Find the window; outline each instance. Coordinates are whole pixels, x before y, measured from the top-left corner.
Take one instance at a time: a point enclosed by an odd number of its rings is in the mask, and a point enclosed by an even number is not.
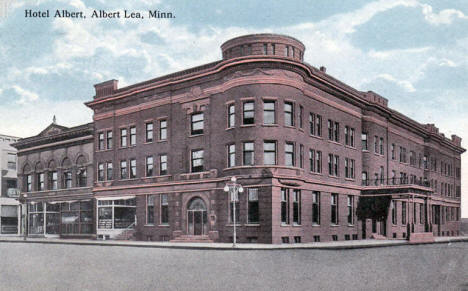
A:
[[[63,188],[66,189],[72,188],[72,175],[71,171],[65,171],[63,174]]]
[[[48,173],[49,175],[49,190],[54,190],[58,189],[57,178],[57,171],[53,171]]]
[[[333,121],[329,120],[328,121],[328,138],[329,140],[333,140]]]
[[[243,103],[243,124],[246,125],[253,124],[255,123],[254,114],[255,113],[254,108],[254,101],[247,101]]]
[[[312,192],[312,224],[317,225],[321,224],[320,223],[320,192],[316,191]]]
[[[402,202],[402,224],[406,224],[406,209],[407,211],[406,206],[407,205],[406,202]]]
[[[310,171],[312,172],[316,172],[315,154],[315,150],[311,149],[309,151],[309,157]]]
[[[16,154],[12,153],[8,153],[7,160],[7,168],[12,170],[16,170]]]
[[[302,224],[301,223],[301,191],[297,189],[294,189],[293,192],[293,224],[298,225]]]
[[[44,189],[44,173],[38,173],[37,176],[37,190],[39,191],[43,191]]]
[[[337,155],[329,154],[328,159],[329,171],[329,175],[338,177],[339,175],[339,156]]]
[[[137,174],[136,163],[136,159],[130,159],[130,178],[136,178]]]
[[[368,137],[367,133],[362,133],[361,136],[362,146],[362,150],[363,150],[367,151],[368,149]]]
[[[153,176],[154,173],[153,172],[154,167],[153,162],[153,158],[152,156],[148,156],[147,158],[146,156],[146,177],[149,177]]]
[[[167,140],[167,120],[160,120],[159,123],[160,127],[159,128],[159,140],[164,141],[162,140]]]
[[[105,178],[104,177],[105,173],[104,175],[104,164],[102,163],[98,163],[98,181],[104,181]]]
[[[160,210],[161,216],[160,218],[161,224],[165,225],[169,224],[169,210],[168,195],[166,194],[162,194],[160,195],[161,203],[161,212]]]
[[[281,223],[286,225],[289,224],[289,189],[283,188],[281,188]]]
[[[107,162],[106,164],[107,180],[112,180],[113,178],[113,166],[112,162]]]
[[[303,129],[301,128],[303,128],[303,112],[304,110],[303,106],[300,106],[299,111],[299,128]]]
[[[381,136],[379,139],[379,153],[382,155],[384,155],[384,140]]]
[[[80,187],[86,187],[87,185],[87,172],[86,168],[83,167],[78,169],[76,174],[77,176],[77,186]],[[42,178],[43,180],[43,177]]]
[[[235,165],[235,144],[232,144],[227,146],[228,152],[227,163],[227,167],[234,167]]]
[[[137,127],[133,126],[131,127],[130,128],[130,145],[132,146],[136,145],[136,128]]]
[[[191,115],[191,135],[194,135],[203,134],[204,126],[204,114],[202,113],[196,113]]]
[[[202,150],[192,150],[191,155],[191,172],[200,172],[204,170],[204,164],[203,159],[204,151]]]
[[[392,200],[392,224],[395,225],[397,224],[397,216],[396,201]]]
[[[299,166],[302,170],[304,167],[304,147],[301,143],[300,145],[299,158]]]
[[[424,169],[426,169],[427,171],[428,167],[428,159],[426,155],[424,155],[423,160]]]
[[[167,155],[165,154],[163,154],[159,156],[159,165],[160,175],[167,175]]]
[[[391,147],[391,159],[394,160],[396,159],[395,150],[395,144],[392,144]]]
[[[375,153],[379,153],[378,140],[378,136],[374,136],[374,151]]]
[[[274,124],[276,123],[275,116],[275,101],[269,100],[264,100],[263,117],[263,123],[266,124]]]
[[[244,142],[243,145],[243,165],[254,165],[254,143],[252,142]]]
[[[231,128],[235,126],[235,106],[234,104],[230,104],[229,106],[228,104],[228,120],[227,118],[228,124],[228,128]]]
[[[334,136],[334,140],[335,142],[339,142],[339,124],[338,122],[334,122],[333,127]]]
[[[268,49],[267,51],[268,47],[268,44],[264,43],[266,44],[263,44],[263,54],[266,55],[268,54]]]
[[[105,148],[104,132],[102,132],[98,134],[98,150],[104,150]]]
[[[345,178],[355,179],[355,160],[353,159],[345,158]]]
[[[345,145],[349,145],[350,143],[350,128],[347,126],[346,125],[344,130],[345,138]]]
[[[126,179],[128,178],[127,161],[123,160],[120,163],[120,178],[122,179]]]
[[[406,163],[406,148],[400,146],[400,162],[405,163]]]
[[[154,224],[154,205],[155,195],[147,195],[147,200],[146,219],[146,224]]]
[[[348,126],[346,126],[345,129],[345,145],[353,147],[355,146],[355,129]]]
[[[123,147],[127,147],[127,129],[123,128],[121,129],[120,130],[120,146]]]
[[[294,143],[286,143],[285,146],[285,165],[288,166],[295,166],[295,148]]]
[[[338,194],[331,194],[331,223],[337,225],[338,223]]]
[[[31,192],[32,190],[32,175],[28,174],[30,175],[26,175],[25,179],[26,181],[26,192]]]
[[[276,45],[275,44],[271,44],[272,50],[272,54],[275,55],[276,53]]]
[[[321,130],[322,117],[319,115],[314,113],[310,113],[309,116],[309,130],[311,135],[316,136],[320,136],[322,135]]]
[[[151,122],[147,123],[145,125],[146,131],[146,135],[145,133],[146,139],[145,137],[146,142],[153,142],[153,123]]]
[[[256,188],[249,188],[248,191],[248,223],[259,223],[259,208],[258,189]]]
[[[267,165],[276,165],[276,142],[274,141],[264,141],[264,164]]]
[[[354,224],[354,196],[350,195],[348,195],[347,200],[348,216],[347,218],[349,226]]]
[[[285,102],[284,105],[284,112],[285,126],[294,126],[294,107],[293,103],[289,102]]]
[[[289,57],[290,52],[289,51],[289,46],[285,46],[285,50],[284,53],[285,51],[285,56],[288,57]]]
[[[311,172],[320,173],[322,172],[321,167],[322,169],[322,155],[321,151],[316,151],[312,149],[310,149],[309,152],[310,170]]]
[[[369,185],[368,180],[368,173],[364,171],[362,173],[362,185],[367,186]]]
[[[107,131],[106,141],[107,145],[107,149],[112,149],[113,145],[113,132],[111,131]]]
[[[416,208],[417,204],[415,203],[413,203],[413,223],[416,224],[417,222],[417,210]]]

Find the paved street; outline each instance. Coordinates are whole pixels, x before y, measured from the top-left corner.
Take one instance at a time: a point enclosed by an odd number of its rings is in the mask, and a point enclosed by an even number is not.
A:
[[[459,243],[385,247],[381,248],[346,250],[258,250],[254,251],[196,250],[134,247],[6,243],[0,243],[0,290],[216,290],[468,290],[468,242]]]

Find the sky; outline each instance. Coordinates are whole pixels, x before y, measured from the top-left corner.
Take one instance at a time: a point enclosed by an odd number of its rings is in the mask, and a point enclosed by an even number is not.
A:
[[[389,99],[389,106],[421,123],[434,123],[447,136],[457,134],[463,138],[462,145],[468,149],[468,10],[468,3],[464,0],[392,0],[370,1],[355,0],[271,1],[239,0],[235,1],[145,0],[136,1],[118,0],[0,0],[0,52],[0,133],[23,137],[35,135],[51,123],[54,114],[61,125],[72,126],[92,121],[92,111],[82,104],[92,99],[94,94],[93,84],[118,78],[120,87],[221,59],[220,45],[228,39],[245,34],[266,32],[286,34],[301,40],[306,46],[305,61],[316,67],[325,66],[328,74],[361,91],[371,90]],[[175,19],[91,19],[92,10],[121,11],[125,9],[145,13],[149,10],[174,13]],[[53,18],[24,18],[26,8],[35,11],[56,10],[83,11],[89,16],[85,19]],[[468,217],[468,153],[462,156],[462,217]]]

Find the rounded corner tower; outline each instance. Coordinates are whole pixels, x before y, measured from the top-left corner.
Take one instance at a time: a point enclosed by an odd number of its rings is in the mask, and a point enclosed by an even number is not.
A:
[[[288,58],[302,63],[305,49],[304,44],[298,40],[292,37],[284,35],[263,33],[264,34],[253,34],[237,37],[224,42],[221,46],[223,60],[225,60],[242,57],[253,56],[268,56]]]

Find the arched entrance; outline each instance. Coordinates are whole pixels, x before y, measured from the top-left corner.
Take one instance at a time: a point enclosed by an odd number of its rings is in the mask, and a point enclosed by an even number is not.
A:
[[[203,200],[198,197],[194,197],[196,198],[191,199],[188,204],[187,211],[187,234],[192,235],[206,235],[208,232],[208,228],[207,213],[206,206]]]

